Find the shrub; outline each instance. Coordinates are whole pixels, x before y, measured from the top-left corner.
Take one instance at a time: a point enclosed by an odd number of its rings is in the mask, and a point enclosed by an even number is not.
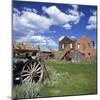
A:
[[[25,83],[21,85],[17,85],[13,87],[13,99],[24,98],[33,98],[38,97],[39,93],[41,89],[41,84]]]

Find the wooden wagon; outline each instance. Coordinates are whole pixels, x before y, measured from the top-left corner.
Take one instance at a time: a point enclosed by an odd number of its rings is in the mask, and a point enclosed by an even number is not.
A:
[[[37,50],[21,49],[13,49],[13,83],[15,84],[28,82],[37,83],[37,82],[40,83],[47,78],[48,78],[48,74],[43,58],[40,54],[40,56],[34,55],[38,53],[39,55],[41,52]]]

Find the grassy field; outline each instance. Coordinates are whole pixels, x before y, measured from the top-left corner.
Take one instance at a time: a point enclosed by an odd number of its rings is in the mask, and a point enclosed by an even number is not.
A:
[[[24,98],[25,95],[25,98],[35,97],[35,94],[39,93],[39,97],[43,97],[58,96],[62,96],[77,95],[92,94],[96,94],[96,64],[95,62],[89,63],[86,62],[82,63],[74,63],[62,61],[46,60],[48,61],[45,61],[49,74],[50,79],[45,80],[42,85],[31,85],[31,86],[27,84],[27,86],[21,85],[23,86],[18,86],[14,87],[14,94],[16,98]],[[22,97],[21,95],[22,93]]]
[[[63,61],[53,61],[48,60],[47,62],[46,60],[46,63],[50,68],[47,69],[51,69],[53,70],[49,71],[49,74],[51,78],[51,82],[50,84],[45,84],[47,85],[43,86],[42,91],[41,90],[40,95],[45,97],[46,96],[58,96],[73,95],[90,94],[95,94],[96,92],[96,63],[94,63],[94,62],[90,64],[91,63],[74,63],[68,62],[70,63]],[[52,78],[55,78],[54,81]]]

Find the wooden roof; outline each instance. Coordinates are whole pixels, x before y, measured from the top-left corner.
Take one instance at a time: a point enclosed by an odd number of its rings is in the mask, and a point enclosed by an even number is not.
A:
[[[66,41],[73,42],[73,40],[72,40],[66,36],[61,40],[60,39],[59,43],[63,43],[64,41],[68,42]]]

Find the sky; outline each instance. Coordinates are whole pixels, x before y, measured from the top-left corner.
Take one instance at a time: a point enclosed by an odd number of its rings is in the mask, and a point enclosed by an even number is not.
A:
[[[97,8],[96,6],[80,5],[63,4],[53,3],[47,3],[35,2],[17,1],[13,1],[13,31],[12,35],[13,41],[24,42],[30,43],[34,46],[41,46],[39,47],[43,50],[48,50],[50,49],[57,50],[59,41],[65,37],[63,36],[66,36],[73,40],[77,40],[78,39],[82,36],[84,35],[88,37],[92,40],[94,41],[96,47],[97,28],[97,22],[96,24],[97,15]]]

